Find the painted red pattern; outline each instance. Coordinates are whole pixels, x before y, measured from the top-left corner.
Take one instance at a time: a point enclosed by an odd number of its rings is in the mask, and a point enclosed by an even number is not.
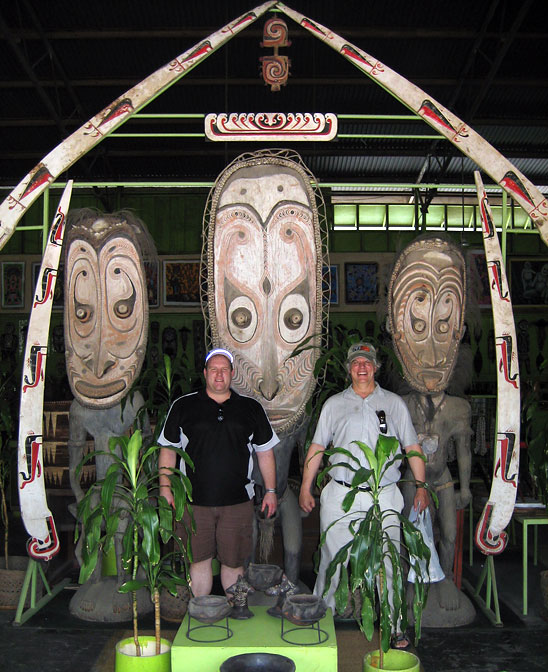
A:
[[[248,12],[247,14],[243,15],[233,23],[228,25],[221,30],[221,34],[228,33],[233,33],[235,29],[239,29],[247,23],[252,23],[257,17],[254,12]]]
[[[517,389],[519,389],[517,380],[518,376],[518,372],[512,375],[511,370],[511,363],[514,356],[513,340],[511,335],[505,334],[500,337],[497,337],[497,346],[501,348],[501,357],[499,361],[499,371],[503,372],[506,381]]]
[[[35,434],[30,434],[25,441],[25,455],[28,467],[28,474],[20,472],[22,483],[20,487],[21,490],[27,485],[32,482],[41,475],[41,465],[39,460],[42,436]]]
[[[29,389],[37,387],[38,383],[44,380],[44,372],[47,353],[47,346],[37,345],[32,345],[30,353],[30,358],[29,367],[33,377],[30,380],[26,373],[24,377],[25,384],[22,389],[23,394]]]
[[[54,222],[50,235],[50,242],[60,247],[62,246],[63,239],[64,235],[65,219],[65,214],[59,206],[57,212]]]
[[[316,33],[324,38],[329,39],[333,39],[333,34],[309,19],[305,17],[301,23],[302,26]]]
[[[503,482],[512,484],[514,488],[517,488],[517,472],[510,476],[509,472],[511,465],[512,458],[514,453],[516,441],[516,436],[514,432],[506,432],[502,433],[499,433],[497,439],[500,451],[500,457],[495,467],[494,473],[496,478],[499,473]]]
[[[32,538],[27,545],[27,551],[32,558],[39,560],[49,560],[59,551],[60,545],[54,521],[52,515],[45,520],[49,530],[47,538],[43,540]]]
[[[375,75],[379,72],[384,72],[384,67],[382,63],[378,61],[372,61],[367,58],[366,55],[359,51],[350,44],[346,44],[341,48],[340,53],[347,58],[363,66],[369,70],[371,75]]]
[[[506,532],[502,531],[495,537],[490,531],[490,523],[494,506],[493,502],[488,502],[485,507],[481,517],[476,527],[475,536],[475,542],[480,551],[487,555],[493,555],[501,553],[506,546],[508,538]]]
[[[99,124],[99,127],[109,123],[115,119],[131,112],[134,108],[132,102],[130,98],[126,97],[117,102],[111,107],[107,108],[104,116]]]
[[[32,192],[37,188],[53,179],[53,176],[44,164],[38,164],[35,172],[31,174],[28,184],[19,198],[22,201]]]
[[[194,62],[207,55],[212,49],[211,42],[207,40],[197,46],[184,60],[176,59],[169,64],[169,71],[176,72],[182,72],[188,69]]]
[[[35,300],[33,304],[33,308],[39,305],[43,305],[49,300],[53,300],[53,290],[54,282],[57,276],[57,269],[47,267],[44,271],[43,275],[40,276],[39,281],[40,286],[44,285],[43,284],[43,279],[46,278],[46,287],[41,296],[35,295]]]
[[[482,197],[480,201],[480,205],[481,219],[484,236],[484,238],[490,238],[494,237],[495,233],[495,228],[487,207],[488,201],[487,195],[483,191]]]
[[[509,293],[507,290],[504,294],[502,289],[503,283],[500,261],[498,260],[493,261],[488,259],[487,264],[488,270],[490,270],[493,278],[493,281],[491,286],[495,287],[501,300],[510,303]]]

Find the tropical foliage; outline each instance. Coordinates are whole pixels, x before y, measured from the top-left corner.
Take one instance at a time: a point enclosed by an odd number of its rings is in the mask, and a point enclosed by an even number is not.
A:
[[[126,525],[122,540],[122,566],[131,578],[118,589],[124,593],[132,592],[134,637],[137,654],[141,655],[138,637],[136,591],[144,587],[149,590],[155,609],[155,629],[157,653],[160,653],[160,591],[163,587],[173,595],[177,595],[177,586],[188,583],[188,564],[191,560],[190,543],[185,547],[175,532],[174,521],[182,521],[186,509],[192,514],[191,502],[192,490],[188,477],[177,468],[171,468],[169,476],[174,500],[174,510],[158,492],[157,445],[143,448],[141,430],[136,430],[131,437],[112,437],[109,443],[109,451],[97,451],[86,456],[79,468],[97,454],[110,455],[112,462],[104,478],[92,485],[78,505],[78,518],[82,525],[83,542],[82,549],[82,563],[79,580],[81,584],[88,579],[96,568],[100,551],[107,553],[112,549],[116,534]],[[183,560],[184,569],[182,577],[170,561],[175,554]],[[192,461],[183,450],[173,448],[189,468],[193,468]],[[176,549],[163,552],[163,545],[174,544]]]
[[[398,453],[398,439],[380,434],[374,450],[361,441],[354,442],[361,452],[360,459],[342,447],[329,448],[324,452],[328,457],[337,456],[337,466],[344,466],[354,474],[351,485],[342,505],[344,514],[322,533],[320,547],[324,544],[329,528],[346,520],[353,539],[340,548],[328,567],[326,574],[326,591],[340,569],[338,584],[335,594],[336,608],[341,613],[346,609],[350,595],[359,591],[361,598],[360,628],[369,640],[373,637],[377,597],[378,593],[381,661],[382,668],[382,654],[389,649],[392,632],[405,630],[408,624],[406,594],[406,563],[417,567],[428,566],[430,551],[420,532],[405,516],[394,510],[382,510],[380,502],[381,493],[384,487],[381,483],[386,470],[395,463],[409,457],[417,456],[424,459],[418,452]],[[428,577],[417,571],[413,602],[416,642],[420,636],[422,611],[427,601]],[[403,554],[396,547],[388,534],[386,519],[390,516],[396,516],[401,526]],[[366,511],[351,509],[361,486],[369,485],[373,505]],[[386,567],[392,568],[393,606],[391,610],[386,583]],[[319,484],[334,466],[330,464],[316,476]]]

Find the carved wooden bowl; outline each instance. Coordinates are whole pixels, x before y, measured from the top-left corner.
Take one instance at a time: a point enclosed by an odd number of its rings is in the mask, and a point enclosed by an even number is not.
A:
[[[250,563],[246,571],[245,576],[247,580],[256,590],[263,591],[280,583],[283,575],[283,570],[277,565]]]
[[[188,604],[188,612],[191,617],[200,622],[208,624],[212,624],[224,618],[230,614],[232,608],[225,596],[209,595],[196,597],[191,598]]]

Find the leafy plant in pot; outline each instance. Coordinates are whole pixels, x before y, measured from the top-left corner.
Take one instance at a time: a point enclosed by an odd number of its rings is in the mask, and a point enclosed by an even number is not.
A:
[[[125,518],[127,523],[122,542],[122,564],[130,579],[122,584],[119,592],[132,593],[133,615],[133,640],[130,652],[122,651],[121,642],[117,645],[116,669],[123,669],[124,655],[149,657],[152,647],[151,638],[139,636],[138,627],[136,591],[144,587],[148,590],[154,604],[155,638],[155,655],[165,655],[161,650],[167,648],[167,664],[169,664],[169,642],[161,640],[160,623],[160,591],[163,587],[172,594],[177,594],[177,585],[188,584],[188,563],[191,559],[190,546],[185,547],[175,532],[173,520],[181,521],[186,508],[191,513],[191,485],[186,475],[176,468],[170,469],[170,478],[174,500],[174,512],[164,497],[158,495],[158,477],[157,456],[159,448],[156,444],[144,449],[141,431],[137,430],[129,437],[111,437],[108,450],[101,453],[110,455],[112,462],[104,478],[92,485],[78,505],[78,518],[82,525],[82,563],[79,580],[81,584],[90,577],[97,564],[100,550],[107,552],[112,548],[121,520]],[[176,552],[184,567],[181,577],[170,561]],[[184,451],[173,448],[190,468],[194,468],[192,462]],[[170,542],[174,542],[176,550],[162,550]],[[93,456],[101,451],[86,455],[79,468]],[[151,669],[158,670],[157,662]],[[121,449],[118,455],[116,447]]]
[[[326,575],[326,592],[336,574],[340,570],[335,597],[337,611],[342,613],[347,605],[350,593],[359,592],[361,599],[360,628],[370,642],[373,636],[378,590],[379,620],[379,650],[367,654],[363,669],[384,669],[385,661],[388,669],[419,669],[419,662],[414,654],[396,649],[390,649],[392,631],[404,631],[408,626],[405,572],[405,562],[416,568],[417,579],[413,599],[413,612],[415,623],[415,644],[420,637],[422,611],[426,603],[428,584],[427,569],[430,558],[430,551],[420,532],[404,515],[392,510],[382,510],[380,502],[383,475],[390,466],[398,461],[415,456],[424,457],[417,452],[397,453],[399,443],[395,437],[380,435],[374,450],[361,441],[354,442],[363,454],[362,462],[370,468],[361,467],[360,461],[344,448],[334,447],[324,451],[327,456],[339,456],[348,460],[337,464],[346,467],[354,474],[349,491],[342,503],[344,513],[333,525],[347,520],[353,538],[339,550],[328,567]],[[396,516],[401,525],[402,544],[406,551],[407,560],[388,536],[386,521],[388,516]],[[368,511],[350,511],[362,485],[368,485],[372,502]],[[389,667],[387,657],[409,658],[410,667]],[[392,568],[392,608],[390,604],[386,583],[386,566]],[[321,482],[334,465],[330,464],[317,475],[317,483]],[[320,538],[320,548],[325,542],[327,529]]]

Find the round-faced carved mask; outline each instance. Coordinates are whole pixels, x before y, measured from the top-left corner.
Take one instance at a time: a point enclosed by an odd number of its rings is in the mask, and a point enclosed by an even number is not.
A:
[[[464,320],[466,289],[466,271],[464,257],[459,248],[450,241],[439,238],[419,238],[405,248],[397,259],[391,278],[388,297],[389,301],[388,319],[395,349],[403,368],[404,376],[413,388],[423,393],[429,394],[445,390],[451,376],[458,351],[459,344],[464,332]]]
[[[288,432],[303,414],[306,403],[315,386],[314,365],[318,355],[315,349],[290,358],[292,351],[305,339],[322,331],[321,280],[322,250],[315,196],[310,184],[310,175],[296,162],[278,157],[262,157],[233,163],[219,178],[213,195],[208,236],[208,312],[214,344],[226,347],[235,355],[235,375],[232,385],[237,391],[257,398],[264,407],[275,430],[280,435]]]
[[[95,408],[109,408],[119,402],[127,393],[141,369],[146,348],[148,324],[148,304],[144,268],[134,226],[111,215],[88,219],[70,229],[67,238],[65,270],[65,317],[66,363],[69,382],[75,398],[84,406]]]

